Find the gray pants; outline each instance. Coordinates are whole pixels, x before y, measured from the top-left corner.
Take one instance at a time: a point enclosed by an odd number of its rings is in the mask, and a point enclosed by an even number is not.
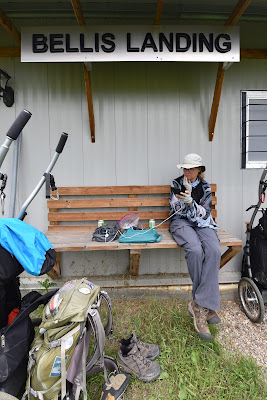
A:
[[[208,227],[202,228],[196,226],[191,222],[186,219],[175,219],[171,224],[170,231],[176,243],[182,246],[185,252],[185,256],[189,272],[193,285],[192,292],[193,298],[196,302],[200,306],[214,310],[220,310],[220,298],[218,277],[221,257],[220,244],[216,231]]]

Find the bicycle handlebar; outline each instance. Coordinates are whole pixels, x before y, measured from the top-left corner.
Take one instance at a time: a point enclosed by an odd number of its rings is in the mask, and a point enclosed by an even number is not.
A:
[[[20,113],[9,129],[6,135],[7,136],[12,139],[15,140],[16,140],[22,130],[32,115],[29,111],[25,110],[24,110],[20,112]]]
[[[68,134],[63,132],[61,136],[57,146],[56,148],[56,152],[60,154],[63,150],[66,142],[68,138]]]

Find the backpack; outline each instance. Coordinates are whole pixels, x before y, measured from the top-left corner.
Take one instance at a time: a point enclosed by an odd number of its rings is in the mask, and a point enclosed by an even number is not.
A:
[[[10,324],[0,327],[1,340],[0,355],[0,390],[16,397],[23,385],[24,387],[27,377],[27,369],[28,355],[34,336],[34,324],[29,315],[41,304],[46,304],[48,300],[52,297],[55,291],[49,292],[43,295],[42,295],[36,291],[32,291],[24,296],[20,301],[20,308],[16,317]],[[19,286],[16,286],[16,282],[11,281],[10,284],[14,283],[15,288],[19,290]]]
[[[73,280],[66,283],[57,291],[48,304],[44,307],[41,324],[34,339],[29,353],[28,376],[24,398],[28,395],[30,399],[38,398],[42,400],[57,400],[60,394],[61,399],[74,395],[77,400],[82,389],[85,400],[87,398],[86,385],[86,376],[96,371],[104,370],[105,379],[108,383],[107,369],[118,372],[117,365],[113,359],[104,355],[105,335],[109,335],[113,330],[113,323],[111,303],[108,294],[85,278]],[[108,307],[108,320],[105,328],[102,323],[99,311],[103,299]],[[92,357],[87,357],[91,332],[93,331],[95,339],[94,351]]]
[[[253,276],[255,280],[263,287],[267,287],[267,241],[266,230],[262,227],[261,223],[251,230],[250,243],[251,267]]]

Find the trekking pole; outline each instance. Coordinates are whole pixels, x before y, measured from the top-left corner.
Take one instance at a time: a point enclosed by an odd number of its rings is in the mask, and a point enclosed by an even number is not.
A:
[[[3,144],[0,149],[0,168],[9,149],[12,142],[17,139],[20,133],[28,121],[31,117],[32,114],[28,111],[27,110],[23,110],[18,116],[9,129],[6,135],[6,138]]]
[[[0,168],[13,141],[15,141],[18,137],[26,124],[31,117],[32,114],[28,111],[27,110],[23,110],[18,116],[9,129],[6,135],[6,138],[4,142],[0,148]],[[0,180],[2,180],[2,184],[0,190],[0,198],[1,202],[2,214],[4,214],[4,203],[6,195],[5,196],[4,190],[6,186],[7,178],[7,174],[3,174],[0,169]]]
[[[56,190],[56,188],[54,184],[54,180],[52,176],[50,174],[57,161],[57,160],[63,149],[68,138],[68,134],[63,132],[61,136],[55,151],[55,153],[50,163],[43,176],[33,191],[23,205],[21,209],[17,218],[21,220],[23,220],[27,214],[26,210],[29,205],[35,197],[47,179],[47,176],[50,176],[50,182],[53,182],[53,185],[52,190]]]

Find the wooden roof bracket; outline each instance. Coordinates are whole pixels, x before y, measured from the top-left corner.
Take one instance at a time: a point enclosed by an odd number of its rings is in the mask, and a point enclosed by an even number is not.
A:
[[[219,63],[216,80],[211,111],[209,121],[209,141],[213,141],[214,133],[219,106],[222,89],[225,71],[230,67],[232,63],[227,63],[225,66],[223,63]],[[231,27],[235,25],[245,10],[248,6],[252,0],[239,0],[231,14],[227,20],[224,25]]]
[[[223,68],[223,63],[221,62],[218,67],[217,76],[216,80],[214,93],[209,122],[209,141],[212,141],[214,133],[217,116],[219,105],[221,94],[224,77],[225,70]]]
[[[95,144],[95,121],[94,116],[93,101],[91,85],[91,79],[90,72],[92,68],[91,63],[89,63],[85,62],[83,66],[85,83],[86,92],[88,109],[89,121],[91,136],[91,142]],[[71,0],[72,6],[76,16],[77,21],[80,26],[81,27],[85,29],[86,24],[85,21],[83,14],[81,5],[79,0]]]
[[[159,25],[160,23],[161,16],[163,7],[164,0],[157,0],[157,5],[156,12],[154,20],[154,25]]]
[[[20,47],[21,43],[21,35],[20,33],[7,16],[1,8],[0,11],[0,23],[3,27],[12,37],[19,45]]]
[[[94,116],[93,103],[91,85],[90,71],[91,69],[91,63],[84,63],[84,74],[86,91],[88,108],[89,120],[91,135],[91,142],[95,144],[95,123]]]

